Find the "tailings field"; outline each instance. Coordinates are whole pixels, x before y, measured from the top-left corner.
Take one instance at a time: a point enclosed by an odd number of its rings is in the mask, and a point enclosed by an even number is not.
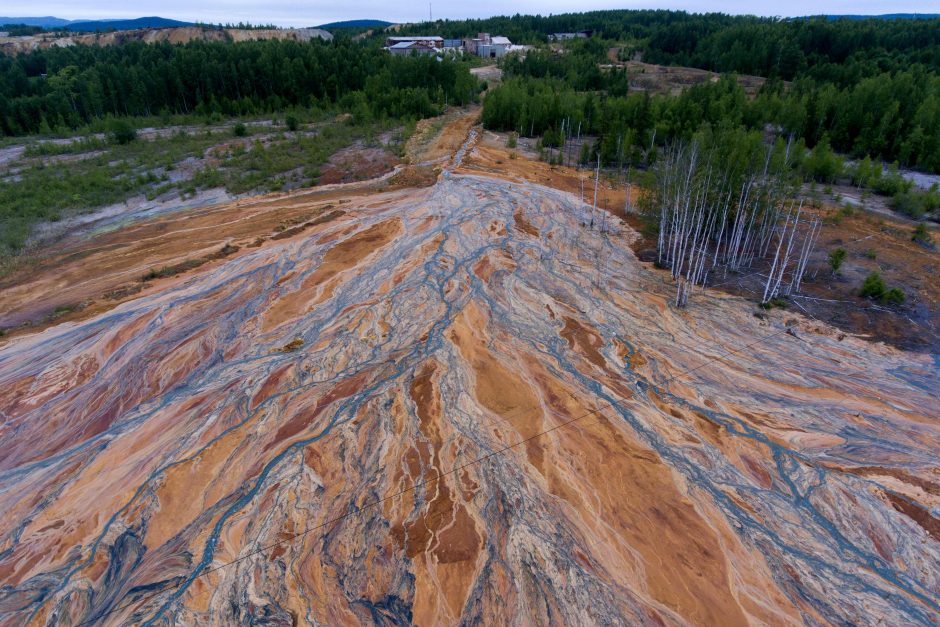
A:
[[[864,341],[792,312],[772,311],[762,320],[744,298],[714,291],[678,311],[661,272],[637,260],[629,246],[636,233],[613,215],[589,228],[590,210],[576,195],[529,181],[473,171],[475,130],[430,187],[377,186],[366,191],[273,197],[128,227],[164,242],[191,240],[166,258],[208,257],[230,239],[239,249],[148,282],[145,289],[3,339],[0,351],[0,621],[4,624],[467,623],[506,624],[747,624],[853,623],[934,624],[940,619],[940,495],[937,357]],[[83,275],[91,295],[136,280],[158,252],[143,252],[118,232],[104,236],[129,261]],[[76,283],[57,286],[51,265],[42,281],[3,302],[22,316]]]

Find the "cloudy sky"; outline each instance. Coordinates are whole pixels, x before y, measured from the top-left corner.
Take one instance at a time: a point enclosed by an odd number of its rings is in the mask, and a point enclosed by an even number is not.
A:
[[[139,0],[130,3],[125,0],[4,0],[0,5],[0,14],[7,16],[54,16],[67,19],[123,18],[156,15],[188,21],[273,23],[284,26],[306,26],[348,19],[373,18],[399,22],[424,20],[428,15],[427,0],[401,0],[394,2],[383,0],[269,0],[262,2],[255,0]],[[432,0],[434,18],[484,17],[509,13],[546,14],[597,9],[626,8],[674,8],[698,12],[711,11],[787,16],[827,13],[832,14],[871,14],[904,12],[917,13],[940,12],[938,0],[791,0],[787,2],[764,0],[559,0],[516,0],[510,3],[503,0]]]

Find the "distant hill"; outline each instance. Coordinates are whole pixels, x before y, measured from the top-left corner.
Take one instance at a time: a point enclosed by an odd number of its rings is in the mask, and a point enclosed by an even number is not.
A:
[[[186,22],[155,16],[132,19],[84,21],[71,22],[64,26],[65,30],[84,32],[115,30],[129,30],[147,28],[168,28],[192,26],[192,22]]]
[[[78,31],[65,34],[54,32],[28,33],[24,35],[5,38],[0,44],[0,55],[13,55],[31,50],[42,49],[63,45],[78,45],[101,46],[117,45],[133,41],[152,43],[168,42],[174,44],[186,43],[190,41],[215,41],[238,42],[261,40],[288,40],[306,42],[314,39],[333,40],[333,35],[326,30],[313,28],[287,29],[247,29],[195,26],[189,26],[162,28],[132,28],[128,30]],[[21,27],[28,29],[33,27]]]
[[[359,28],[383,28],[391,25],[394,23],[388,21],[372,19],[362,19],[358,20],[351,20],[335,22],[321,25],[317,28],[326,29]]]
[[[887,20],[896,20],[933,19],[940,18],[940,14],[934,13],[894,13],[892,14],[870,15],[841,15],[807,16],[794,19],[811,19],[819,17],[824,17],[829,20],[866,20],[870,19]]]
[[[11,24],[34,26],[38,26],[44,28],[56,28],[65,26],[72,23],[72,21],[50,16],[44,17],[0,17],[0,25]]]
[[[155,16],[127,19],[103,20],[68,20],[50,16],[45,17],[0,17],[0,25],[10,24],[36,26],[48,29],[59,29],[77,32],[91,32],[98,31],[166,28],[192,26],[192,22],[186,22]]]

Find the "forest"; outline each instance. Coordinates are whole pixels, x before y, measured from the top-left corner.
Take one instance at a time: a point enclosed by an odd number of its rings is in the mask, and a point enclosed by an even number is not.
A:
[[[399,151],[416,120],[440,114],[447,105],[464,105],[476,100],[482,87],[465,62],[424,57],[396,57],[346,40],[337,42],[308,41],[194,42],[182,45],[133,43],[104,47],[82,45],[38,50],[12,57],[0,57],[0,133],[8,144],[25,143],[24,160],[0,172],[0,277],[6,256],[23,252],[34,224],[42,221],[55,222],[74,213],[144,195],[149,199],[176,194],[191,197],[203,188],[223,188],[235,195],[317,184],[321,167],[333,153],[357,141]],[[178,164],[189,161],[203,163],[208,150],[216,166],[191,173],[177,172]],[[164,131],[136,140],[139,128],[158,127]],[[397,139],[377,142],[376,135],[392,133]],[[66,167],[48,167],[49,163],[67,163]],[[223,146],[234,139],[236,146],[230,150]],[[71,139],[50,141],[52,135]]]
[[[687,139],[703,126],[772,130],[782,136],[791,136],[809,148],[831,149],[859,158],[870,157],[931,172],[940,172],[940,81],[936,63],[911,65],[905,69],[880,70],[860,61],[856,66],[860,78],[846,83],[815,78],[808,68],[791,81],[769,78],[755,98],[749,99],[732,74],[725,74],[720,81],[695,86],[676,96],[629,92],[624,70],[600,68],[606,60],[607,43],[595,38],[570,42],[562,53],[544,48],[529,53],[525,58],[512,57],[503,63],[505,83],[487,95],[483,121],[490,128],[542,136],[547,145],[554,145],[564,119],[567,129],[598,137],[598,149],[604,162],[627,161],[653,143],[654,134],[659,144],[672,139]],[[857,22],[846,22],[846,28],[856,28]],[[854,51],[856,59],[864,50]]]
[[[482,20],[444,21],[407,26],[403,32],[434,32],[449,38],[480,31],[508,36],[514,43],[543,45],[554,32],[588,31],[592,38],[565,42],[563,55],[543,47],[525,57],[506,60],[506,77],[515,78],[489,96],[486,117],[488,127],[537,134],[559,132],[561,119],[570,119],[572,127],[602,137],[602,154],[607,161],[629,133],[636,146],[648,145],[655,129],[660,140],[688,136],[704,123],[762,129],[769,124],[802,140],[811,148],[822,142],[840,152],[860,158],[867,156],[932,172],[940,172],[940,19],[783,19],[659,10],[617,10],[555,15],[496,17]],[[611,48],[619,51],[619,59],[639,59],[649,63],[692,67],[727,74],[747,74],[769,78],[759,97],[750,102],[730,81],[718,86],[703,86],[677,98],[628,96],[627,78],[622,71],[601,69]]]
[[[150,116],[184,114],[251,115],[299,107],[328,109],[337,106],[361,118],[421,118],[436,114],[444,104],[466,104],[475,99],[480,89],[465,64],[452,60],[393,57],[346,40],[337,42],[262,41],[238,42],[192,42],[183,45],[132,43],[103,47],[92,46],[52,47],[10,57],[0,57],[0,134],[11,136],[74,129],[109,116]]]
[[[874,73],[904,69],[912,65],[940,68],[940,19],[895,19],[834,20],[823,18],[787,19],[736,16],[714,13],[699,14],[665,10],[611,10],[543,16],[518,15],[477,20],[441,21],[403,26],[401,33],[408,34],[433,32],[444,37],[465,37],[478,31],[503,35],[520,44],[544,44],[552,33],[586,31],[605,41],[625,43],[627,53],[641,52],[646,62],[689,66],[721,72],[746,73],[789,80],[807,74],[816,79],[848,85]]]
[[[603,11],[543,17],[523,16],[404,25],[400,32],[465,37],[482,30],[537,46],[524,56],[512,55],[502,60],[503,82],[487,91],[482,116],[485,127],[538,138],[550,150],[577,136],[589,138],[574,153],[554,151],[555,159],[650,168],[677,143],[703,137],[781,139],[790,149],[786,166],[806,179],[828,184],[841,177],[893,198],[895,208],[917,218],[940,207],[940,192],[915,193],[896,170],[901,166],[940,173],[940,19],[859,20],[774,19],[667,11]],[[385,34],[378,29],[362,43],[341,32],[333,41],[290,41],[206,42],[55,47],[0,58],[0,136],[13,143],[20,137],[82,135],[90,142],[105,142],[104,130],[119,144],[122,135],[133,139],[134,127],[205,122],[219,125],[223,118],[300,117],[311,124],[341,113],[357,131],[336,136],[361,138],[383,128],[439,114],[448,106],[478,101],[483,85],[469,71],[476,59],[391,56],[379,49]],[[18,250],[36,218],[52,219],[73,207],[87,208],[159,183],[136,184],[137,171],[76,177],[89,184],[86,192],[50,204],[47,197],[61,186],[83,187],[64,170],[54,175],[37,169],[0,182],[8,250]],[[621,61],[638,58],[650,63],[685,65],[722,73],[721,79],[667,95],[633,90]],[[270,178],[264,189],[299,183],[282,178],[289,168],[286,148],[276,147],[286,155],[252,171],[252,185],[262,174]],[[303,182],[315,181],[317,165],[329,156],[308,143]],[[551,32],[591,30],[589,38],[547,44]],[[767,78],[757,93],[744,91],[737,75],[752,74]],[[234,171],[245,165],[234,158],[226,187],[240,190],[249,185]],[[848,169],[839,154],[857,161]],[[28,186],[44,193],[23,194]],[[896,165],[883,172],[881,161]]]

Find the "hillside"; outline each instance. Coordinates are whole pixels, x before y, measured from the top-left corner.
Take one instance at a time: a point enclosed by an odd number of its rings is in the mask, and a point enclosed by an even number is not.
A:
[[[0,41],[0,60],[0,625],[319,625],[833,626],[940,625],[940,103],[940,20],[787,20],[669,11],[600,11],[390,26],[397,32],[462,36],[483,30],[533,44],[494,63],[466,54],[389,55],[379,28],[253,30],[189,27],[33,36],[29,26]],[[590,38],[546,36],[597,26]]]
[[[61,37],[50,34],[42,34],[33,36],[0,38],[0,53],[10,55],[37,49],[81,44],[88,45],[108,46],[137,41],[152,43],[166,42],[175,44],[193,41],[243,41],[272,39],[302,41],[308,41],[315,38],[330,40],[333,35],[322,29],[311,28],[291,29],[252,29],[214,28],[199,26],[186,26],[171,28],[142,28],[134,30],[121,30],[96,33],[84,33]]]
[[[140,29],[159,29],[192,26],[192,23],[152,16],[132,19],[84,21],[73,21],[63,26],[64,30],[83,32],[106,31],[112,30],[117,31]]]
[[[0,607],[11,622],[58,620],[118,624],[148,621],[233,624],[263,615],[271,622],[380,623],[534,622],[579,624],[843,622],[864,615],[904,624],[934,622],[940,615],[934,596],[940,545],[933,509],[938,499],[935,361],[867,342],[795,313],[755,317],[745,300],[717,294],[685,310],[670,307],[671,285],[629,251],[636,232],[608,214],[601,228],[587,226],[590,209],[575,196],[502,170],[472,129],[430,188],[356,186],[245,201],[162,218],[91,239],[61,259],[66,265],[108,249],[123,261],[111,271],[86,262],[86,272],[125,272],[130,264],[143,267],[169,243],[227,250],[196,270],[157,279],[121,304],[86,311],[70,321],[0,344],[0,408],[10,428],[0,431],[0,517],[9,549],[0,556]],[[429,146],[427,155],[463,136],[472,118],[463,116]]]
[[[0,17],[0,25],[9,24],[20,24],[32,26],[37,26],[45,28],[56,28],[66,26],[73,21],[49,16],[45,17]]]
[[[374,28],[384,28],[394,23],[376,19],[360,19],[358,20],[351,20],[328,23],[317,27],[327,30],[349,28],[353,29]]]
[[[859,14],[825,15],[814,17],[825,17],[826,19],[835,20],[845,19],[850,20],[868,20],[872,19],[891,20],[926,19],[935,19],[940,18],[940,13],[892,13],[890,14],[864,15]],[[810,19],[814,16],[811,16],[805,19]]]
[[[20,24],[45,28],[81,32],[87,32],[117,30],[128,30],[148,28],[164,28],[192,26],[193,23],[176,20],[155,16],[127,19],[93,20],[69,20],[49,16],[47,17],[0,17],[0,25],[9,24]]]

